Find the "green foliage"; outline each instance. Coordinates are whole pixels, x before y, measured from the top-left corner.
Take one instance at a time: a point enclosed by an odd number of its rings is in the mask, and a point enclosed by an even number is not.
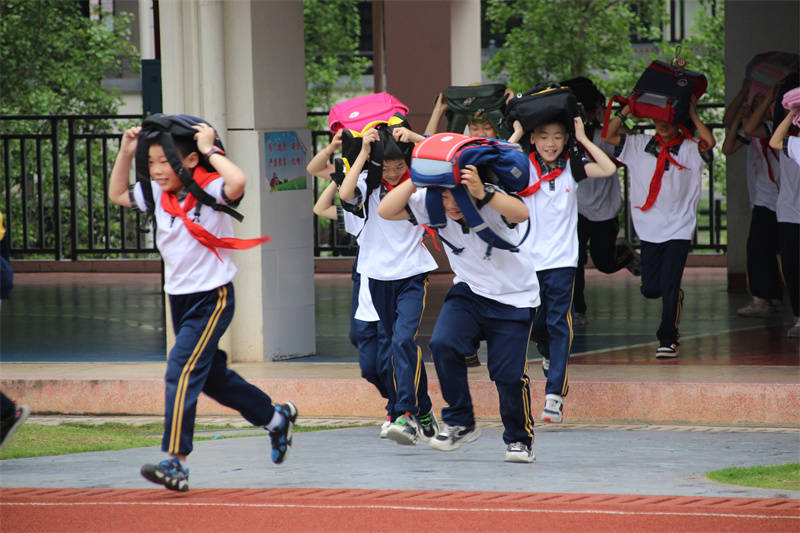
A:
[[[741,468],[729,468],[710,472],[706,475],[713,481],[738,485],[784,490],[800,490],[800,463],[787,463],[787,464]]]
[[[536,85],[581,76],[591,77],[608,93],[629,91],[641,69],[631,67],[637,63],[631,43],[632,33],[647,38],[660,38],[661,18],[664,12],[662,0],[641,3],[644,8],[635,13],[628,0],[574,0],[566,2],[547,0],[518,0],[514,1],[490,0],[486,13],[494,31],[506,33],[506,42],[487,66],[487,70],[494,79],[504,80],[513,89],[519,91],[529,90]]]
[[[304,16],[305,58],[307,100],[306,106],[308,111],[326,111],[336,103],[337,95],[340,91],[353,91],[359,87],[360,77],[369,64],[369,59],[357,56],[360,32],[358,5],[357,0],[303,0]],[[317,117],[316,121],[310,119],[310,128],[319,130],[324,122]]]
[[[4,0],[0,5],[0,63],[3,73],[0,77],[0,114],[97,114],[114,113],[121,102],[119,94],[101,87],[101,80],[109,74],[119,71],[124,63],[138,71],[138,53],[129,41],[131,16],[105,17],[108,26],[102,21],[93,21],[81,15],[77,2],[61,0]]]

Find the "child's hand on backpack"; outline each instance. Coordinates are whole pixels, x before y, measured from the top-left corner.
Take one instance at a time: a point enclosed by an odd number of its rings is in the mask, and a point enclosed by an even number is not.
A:
[[[194,139],[197,143],[198,150],[201,154],[205,154],[213,148],[216,137],[216,132],[210,125],[203,123],[191,126],[199,132],[194,135]]]
[[[377,130],[373,128],[371,128],[363,135],[362,139],[362,143],[361,152],[368,155],[370,151],[372,143],[380,140],[380,136]]]
[[[344,129],[340,128],[334,135],[329,145],[331,148],[331,154],[335,153],[342,145],[342,136]]]
[[[121,140],[120,152],[128,157],[133,158],[135,155],[138,143],[138,134],[141,129],[141,125],[127,129],[124,133]]]
[[[586,135],[583,121],[580,116],[574,117],[574,122],[575,136],[577,141],[581,143],[585,143],[588,139]]]
[[[472,165],[468,165],[461,170],[461,177],[460,182],[465,186],[472,197],[478,200],[482,200],[486,193],[484,186],[476,166]]]
[[[403,127],[396,127],[392,132],[393,137],[396,141],[400,142],[411,143],[416,143],[421,141],[425,138],[423,136],[414,132],[407,128]]]

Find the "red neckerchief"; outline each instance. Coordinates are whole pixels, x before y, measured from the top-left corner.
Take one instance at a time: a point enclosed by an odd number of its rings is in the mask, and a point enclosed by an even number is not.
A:
[[[381,182],[383,184],[387,191],[391,191],[397,186],[398,186],[410,178],[410,170],[408,167],[405,172],[398,182],[394,185],[390,185],[387,181],[385,181],[382,177]]]
[[[660,145],[660,149],[654,174],[651,180],[648,196],[644,204],[635,208],[645,211],[649,209],[654,203],[659,193],[661,186],[661,182],[666,165],[666,161],[668,160],[679,169],[684,170],[688,168],[681,165],[673,158],[669,151],[669,147],[678,146],[686,139],[681,133],[668,142],[664,142],[660,135],[656,134],[654,137]]]
[[[182,205],[173,192],[163,192],[161,196],[161,206],[171,216],[180,218],[189,232],[196,240],[209,249],[222,261],[222,259],[216,249],[220,248],[233,249],[249,249],[270,240],[269,236],[252,239],[220,238],[210,233],[202,226],[190,220],[186,215],[197,203],[197,199],[190,192],[186,197]],[[220,177],[219,173],[207,171],[203,166],[196,166],[193,172],[193,178],[202,189],[216,179]]]
[[[770,180],[777,185],[771,167],[768,156],[769,142],[768,140],[763,138],[758,138],[761,146],[761,150],[762,154],[767,166],[768,174]]]
[[[539,164],[536,158],[536,151],[530,151],[529,158],[536,170],[538,176],[540,176],[539,180],[523,190],[516,193],[519,196],[524,197],[531,196],[539,190],[542,183],[548,181],[552,181],[561,174],[566,167],[566,165],[562,168],[557,168],[542,176],[541,166]],[[563,154],[567,163],[569,159],[569,153],[565,150]]]

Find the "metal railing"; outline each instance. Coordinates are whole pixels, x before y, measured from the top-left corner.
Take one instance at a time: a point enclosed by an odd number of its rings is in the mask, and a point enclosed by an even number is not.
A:
[[[144,215],[112,204],[108,200],[108,180],[123,129],[142,120],[142,115],[54,115],[50,116],[0,116],[0,152],[1,156],[3,212],[13,258],[61,259],[150,257],[156,252]]]

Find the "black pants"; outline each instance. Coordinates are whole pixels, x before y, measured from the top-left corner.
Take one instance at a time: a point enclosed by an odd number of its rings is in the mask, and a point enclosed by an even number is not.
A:
[[[616,241],[619,228],[619,223],[617,217],[603,221],[592,221],[579,214],[577,227],[579,247],[578,267],[576,271],[573,300],[574,309],[575,313],[585,313],[587,309],[584,294],[585,284],[584,267],[587,261],[587,250],[591,255],[594,265],[600,272],[611,274],[625,267],[634,258],[626,247],[616,247]]]
[[[662,298],[662,310],[660,326],[657,332],[657,337],[662,347],[678,342],[679,337],[678,328],[681,311],[680,284],[690,245],[690,240],[670,240],[662,243],[641,242],[641,293],[647,298]]]
[[[782,288],[777,258],[778,250],[778,224],[775,212],[763,206],[753,206],[747,244],[747,278],[750,291],[752,296],[766,299],[782,299]]]
[[[784,277],[788,291],[794,317],[800,316],[800,224],[788,223],[779,222],[778,225],[778,241],[781,257],[781,263]]]

